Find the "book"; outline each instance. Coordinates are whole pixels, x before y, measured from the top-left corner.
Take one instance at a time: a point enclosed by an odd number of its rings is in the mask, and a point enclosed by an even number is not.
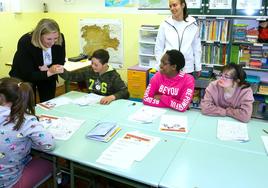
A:
[[[97,125],[86,134],[86,138],[87,138],[98,141],[105,142],[109,142],[121,129],[117,124],[116,122],[99,122]]]

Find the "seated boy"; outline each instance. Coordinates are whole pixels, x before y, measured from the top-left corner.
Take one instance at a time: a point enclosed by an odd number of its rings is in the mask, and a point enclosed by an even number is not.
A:
[[[71,72],[64,70],[64,73],[59,75],[64,79],[72,81],[77,82],[85,81],[87,89],[89,93],[93,93],[105,96],[100,100],[100,104],[108,104],[117,99],[126,99],[129,97],[129,93],[127,87],[122,79],[115,69],[108,65],[108,62],[110,57],[108,51],[103,49],[99,49],[94,52],[91,59],[92,63],[90,67],[84,68],[77,71]]]

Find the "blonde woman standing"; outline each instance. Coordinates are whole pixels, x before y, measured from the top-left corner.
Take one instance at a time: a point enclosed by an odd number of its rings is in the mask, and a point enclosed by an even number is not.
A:
[[[25,34],[19,39],[16,52],[14,56],[13,61],[12,68],[9,74],[11,77],[15,77],[31,83],[34,91],[38,91],[41,102],[51,99],[55,97],[56,84],[57,78],[57,74],[63,72],[63,67],[65,60],[65,43],[63,34],[60,31],[59,25],[55,21],[51,19],[41,19],[33,31]]]

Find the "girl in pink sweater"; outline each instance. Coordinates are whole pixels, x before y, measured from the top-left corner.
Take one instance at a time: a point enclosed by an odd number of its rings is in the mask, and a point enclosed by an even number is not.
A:
[[[162,56],[160,67],[160,71],[155,74],[151,80],[144,94],[143,103],[147,105],[158,107],[166,107],[174,109],[183,112],[188,109],[189,105],[191,102],[193,96],[194,86],[194,79],[192,75],[184,73],[180,70],[185,66],[185,60],[183,54],[177,50],[169,50]]]
[[[248,122],[251,118],[253,107],[253,101],[254,101],[252,89],[251,89],[249,84],[245,82],[246,74],[240,65],[232,64],[232,63],[223,67],[222,74],[219,75],[217,80],[210,83],[208,87],[206,88],[206,92],[204,98],[201,102],[202,113],[207,115],[218,116],[229,116],[234,118],[243,122]]]

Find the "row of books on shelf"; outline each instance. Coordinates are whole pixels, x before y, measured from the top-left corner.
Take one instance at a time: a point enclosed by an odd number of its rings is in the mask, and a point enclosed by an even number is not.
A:
[[[198,20],[198,23],[200,27],[200,36],[202,41],[216,41],[224,43],[227,43],[229,40],[228,33],[229,35],[229,20],[221,20],[211,19],[207,19],[205,20]]]
[[[202,57],[201,62],[205,63],[206,64],[214,64],[225,65],[227,62],[227,45],[223,44],[216,45],[214,44],[205,44],[203,45],[202,46]]]
[[[240,46],[240,49],[238,55],[239,59],[238,59],[240,64],[242,64],[248,67],[254,68],[258,68],[267,69],[268,67],[268,46]]]
[[[257,42],[258,40],[258,34],[259,36],[258,28],[254,27],[249,27],[249,25],[247,24],[234,24],[233,35],[233,41],[236,42]]]

